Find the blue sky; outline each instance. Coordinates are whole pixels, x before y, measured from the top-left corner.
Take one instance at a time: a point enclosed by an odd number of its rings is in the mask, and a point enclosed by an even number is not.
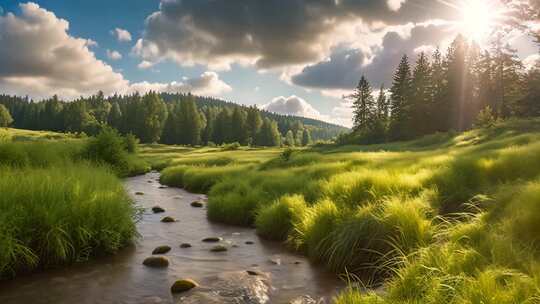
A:
[[[311,1],[293,0],[286,2],[277,0],[257,1],[164,0],[162,5],[156,0],[102,1],[71,1],[35,0],[31,2],[0,0],[0,25],[4,24],[4,42],[20,43],[29,49],[23,52],[0,46],[0,55],[7,59],[4,68],[0,67],[0,90],[9,93],[43,98],[55,93],[71,99],[100,89],[108,93],[152,89],[167,91],[192,91],[197,94],[210,95],[243,104],[265,106],[274,111],[306,116],[349,125],[351,115],[348,103],[339,97],[351,90],[362,74],[366,74],[374,86],[390,82],[391,74],[403,52],[414,56],[421,50],[429,52],[437,46],[443,48],[472,20],[462,20],[463,10],[459,0],[454,8],[443,6],[436,1],[418,0],[360,1]],[[538,48],[522,35],[516,34],[508,41],[518,50],[522,58],[537,56]],[[131,33],[131,41],[121,41],[112,33],[117,27]],[[114,59],[106,54],[115,51],[121,55],[121,59]],[[60,45],[70,45],[61,52],[54,52]],[[475,28],[493,21],[486,17],[483,24],[474,24]],[[69,29],[65,29],[60,19],[69,22]],[[146,62],[150,67],[140,68],[141,62]],[[74,74],[73,79],[66,78],[64,74]],[[27,30],[29,24],[39,29]],[[480,33],[466,33],[477,37]],[[49,48],[52,57],[45,54]],[[83,43],[78,38],[89,39]]]

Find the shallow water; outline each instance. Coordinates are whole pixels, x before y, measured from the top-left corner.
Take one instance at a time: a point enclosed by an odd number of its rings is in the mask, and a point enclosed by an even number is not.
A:
[[[253,269],[268,273],[270,277],[270,290],[268,303],[285,303],[299,296],[308,295],[316,299],[324,298],[327,304],[331,298],[343,285],[334,275],[317,266],[310,264],[306,258],[288,251],[280,244],[259,239],[254,229],[212,223],[207,220],[205,208],[194,208],[189,205],[193,201],[205,199],[204,195],[193,194],[177,188],[159,188],[159,173],[149,173],[145,175],[126,179],[124,184],[138,205],[147,209],[138,225],[138,230],[141,236],[136,245],[123,250],[116,255],[72,266],[21,277],[14,280],[0,282],[0,303],[70,303],[174,303],[180,301],[178,297],[173,297],[170,292],[170,287],[175,280],[182,278],[190,278],[211,289],[212,276],[222,273]],[[142,261],[149,256],[154,248],[161,245],[168,245],[173,249],[165,255],[170,261],[169,267],[164,269],[149,268],[142,265]],[[208,250],[216,244],[201,242],[201,239],[213,236],[222,237],[229,248],[228,252],[214,253]],[[165,213],[153,214],[149,208],[158,205],[166,209]],[[170,223],[160,223],[163,216],[173,216],[178,222]],[[182,243],[190,243],[194,247],[183,249],[178,247]],[[253,241],[254,245],[246,245],[245,241]],[[140,191],[145,195],[134,195]],[[278,265],[270,261],[280,261]]]

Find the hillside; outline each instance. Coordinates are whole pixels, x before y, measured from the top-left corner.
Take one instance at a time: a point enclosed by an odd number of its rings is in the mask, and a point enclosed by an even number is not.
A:
[[[300,123],[305,126],[309,126],[312,131],[312,136],[322,140],[326,140],[331,139],[350,130],[348,128],[338,125],[319,120],[308,118],[291,115],[284,115],[261,110],[261,115],[266,118],[270,118],[278,123],[278,127],[281,133],[284,134],[296,123]],[[197,104],[200,108],[205,107],[230,107],[228,108],[240,107],[244,109],[249,108],[247,106],[236,103],[210,97],[194,96]],[[187,95],[181,94],[176,94],[160,93],[164,101],[168,102],[184,98]]]

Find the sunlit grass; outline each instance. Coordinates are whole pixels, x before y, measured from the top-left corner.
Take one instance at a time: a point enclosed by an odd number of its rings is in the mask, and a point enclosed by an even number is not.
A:
[[[413,141],[367,146],[326,146],[283,152],[278,149],[242,149],[238,151],[223,151],[218,148],[205,148],[176,151],[162,147],[148,148],[145,155],[174,165],[164,170],[162,178],[172,184],[209,193],[208,217],[212,220],[239,225],[255,225],[260,234],[269,238],[285,240],[287,244],[339,273],[352,273],[366,284],[379,284],[384,281],[383,293],[377,294],[351,289],[343,293],[335,302],[344,303],[540,303],[540,223],[540,120],[509,120],[490,128],[473,130],[459,134],[436,134]]]

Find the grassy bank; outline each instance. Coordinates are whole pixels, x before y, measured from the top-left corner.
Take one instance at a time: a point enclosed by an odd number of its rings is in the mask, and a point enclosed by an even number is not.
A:
[[[539,253],[540,237],[540,120],[524,120],[506,122],[491,128],[475,130],[459,134],[437,134],[414,141],[370,146],[317,147],[298,151],[260,150],[222,151],[218,149],[192,149],[176,151],[165,147],[146,147],[143,156],[166,165],[161,179],[166,184],[209,193],[208,215],[210,219],[232,224],[254,225],[262,236],[283,241],[338,273],[354,274],[365,285],[385,283],[384,294],[367,294],[353,288],[338,299],[338,303],[536,303],[540,298]]]
[[[43,138],[41,132],[25,131],[25,140],[19,141],[16,136],[4,137],[0,144],[0,278],[9,278],[21,273],[85,260],[93,256],[112,253],[131,242],[136,234],[135,223],[137,211],[126,193],[118,176],[130,175],[148,170],[148,165],[134,154],[126,152],[121,138],[111,133],[104,133],[96,138],[82,139],[67,138],[61,134],[54,135],[54,139]],[[12,131],[7,134],[24,131]]]

